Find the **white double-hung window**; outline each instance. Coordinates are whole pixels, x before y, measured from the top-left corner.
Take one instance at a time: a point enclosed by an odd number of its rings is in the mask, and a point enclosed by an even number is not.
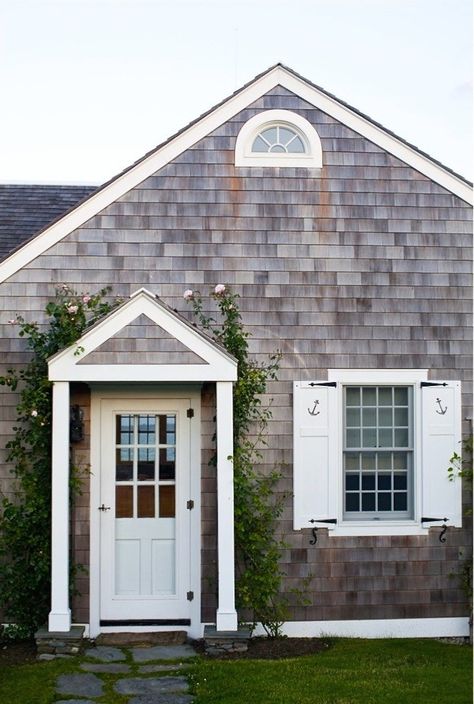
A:
[[[327,381],[310,380],[294,383],[294,528],[328,527],[334,535],[423,534],[431,525],[461,526],[461,481],[449,481],[448,470],[452,454],[460,451],[460,382],[429,380],[427,370],[329,370]]]

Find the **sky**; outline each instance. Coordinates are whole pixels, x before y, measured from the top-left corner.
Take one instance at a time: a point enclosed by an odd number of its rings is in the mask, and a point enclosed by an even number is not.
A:
[[[0,0],[0,183],[63,183],[98,184],[106,181],[271,65],[281,62],[364,113],[467,178],[472,179],[472,0]]]

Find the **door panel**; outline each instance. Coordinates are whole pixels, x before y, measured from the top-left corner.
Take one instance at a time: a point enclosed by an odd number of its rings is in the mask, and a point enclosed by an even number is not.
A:
[[[190,425],[185,413],[190,403],[187,399],[128,401],[106,399],[101,402],[101,503],[106,510],[101,510],[101,620],[183,619],[188,617],[190,609],[186,596],[190,582],[190,517],[186,505],[190,490]]]

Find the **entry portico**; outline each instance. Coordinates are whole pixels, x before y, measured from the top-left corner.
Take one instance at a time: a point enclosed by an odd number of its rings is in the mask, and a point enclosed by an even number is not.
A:
[[[187,613],[184,609],[185,600],[200,594],[199,545],[189,536],[200,536],[199,493],[200,460],[199,391],[202,382],[216,383],[218,605],[216,615],[217,631],[236,631],[234,562],[232,386],[237,377],[237,362],[224,348],[197,329],[144,288],[138,291],[69,347],[49,360],[49,377],[53,384],[52,511],[52,587],[49,631],[68,632],[72,626],[69,599],[69,521],[69,444],[70,382],[86,382],[92,391],[91,441],[91,527],[91,574],[90,635],[96,636],[104,624],[123,623],[122,615],[137,615],[136,622],[184,624],[194,636],[201,630],[199,598]],[[188,406],[197,408],[193,427],[186,419],[194,415]],[[192,519],[185,505],[196,507]]]

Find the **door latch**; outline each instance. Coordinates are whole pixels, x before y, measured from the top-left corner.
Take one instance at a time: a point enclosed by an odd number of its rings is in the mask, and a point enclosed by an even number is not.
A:
[[[102,505],[98,507],[98,511],[99,510],[104,512],[110,510],[111,507],[109,506],[105,506],[103,503]]]

